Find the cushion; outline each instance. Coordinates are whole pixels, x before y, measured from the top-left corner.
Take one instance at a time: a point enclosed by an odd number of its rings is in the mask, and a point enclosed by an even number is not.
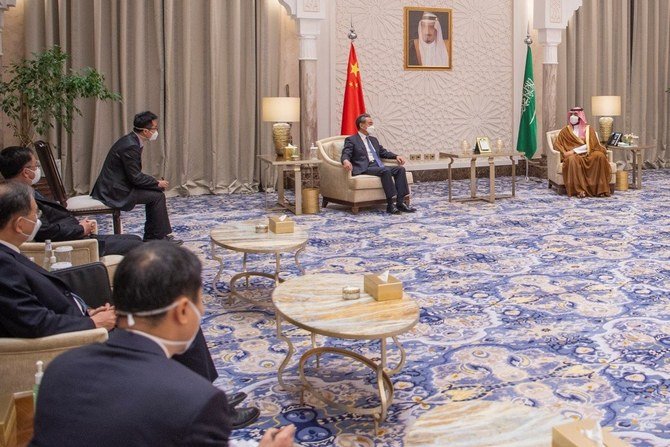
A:
[[[381,179],[376,176],[363,174],[354,176],[349,179],[349,189],[357,190],[372,189],[378,189],[382,188]],[[406,172],[406,177],[409,184],[413,184],[413,177],[411,172]]]
[[[79,211],[110,210],[112,209],[99,200],[93,198],[89,195],[83,195],[79,196],[75,196],[68,199],[67,204],[67,209],[70,211]]]
[[[327,155],[332,159],[339,162],[341,160],[341,156],[344,144],[344,140],[340,140],[335,142],[329,143],[325,145],[324,149]]]

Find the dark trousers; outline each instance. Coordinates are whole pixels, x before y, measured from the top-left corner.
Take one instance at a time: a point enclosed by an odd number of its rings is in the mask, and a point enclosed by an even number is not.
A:
[[[409,195],[409,189],[406,176],[405,168],[402,166],[390,166],[378,167],[375,163],[371,163],[367,170],[363,174],[374,175],[380,177],[381,181],[387,200],[391,201],[394,196],[396,196],[396,203],[402,203],[405,196]]]
[[[157,239],[162,239],[172,232],[167,209],[165,194],[161,191],[145,189],[135,189],[131,194],[129,202],[134,205],[139,204],[145,204],[145,215],[146,217],[144,231],[144,240]]]
[[[207,379],[208,381],[213,382],[218,376],[217,372],[203,334],[200,328],[193,343],[189,349],[182,354],[173,356],[172,358],[183,365]]]
[[[113,255],[124,255],[134,248],[142,244],[143,242],[139,236],[131,234],[121,234],[117,235],[113,234],[114,235],[95,235],[94,238],[98,240],[99,250],[100,256]]]

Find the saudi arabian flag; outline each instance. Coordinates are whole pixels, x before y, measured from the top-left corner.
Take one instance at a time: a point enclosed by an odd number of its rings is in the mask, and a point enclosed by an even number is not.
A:
[[[524,153],[527,159],[531,159],[537,150],[537,131],[535,86],[533,78],[533,71],[532,54],[530,46],[528,46],[525,68],[520,125],[518,134],[517,151]]]

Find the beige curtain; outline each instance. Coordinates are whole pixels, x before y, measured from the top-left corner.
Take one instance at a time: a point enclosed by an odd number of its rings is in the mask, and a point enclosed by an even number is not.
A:
[[[670,84],[670,2],[666,0],[635,0],[633,12],[633,37],[630,122],[632,131],[639,135],[641,144],[655,146],[645,150],[646,168],[670,166],[670,155],[667,150],[670,143],[670,93],[664,93]]]
[[[632,132],[640,136],[640,143],[655,145],[655,149],[645,151],[645,167],[662,167],[667,157],[664,150],[668,146],[670,115],[670,95],[663,92],[670,83],[670,66],[668,61],[670,53],[670,3],[666,0],[584,0],[583,4],[571,19],[559,47],[559,62],[557,96],[557,123],[564,123],[567,116],[566,111],[575,104],[583,107],[591,124],[598,126],[597,118],[591,114],[591,96],[604,95],[616,95],[622,98],[622,116],[614,118],[614,130],[624,132]],[[623,160],[624,152],[616,152],[616,160]]]
[[[557,79],[557,124],[561,126],[567,124],[567,112],[571,107],[580,106],[584,108],[589,123],[597,127],[599,119],[591,114],[591,96],[610,95],[621,96],[623,110],[629,110],[626,106],[629,92],[631,46],[630,45],[630,0],[584,0],[583,5],[578,9],[569,22],[559,48],[559,63]],[[629,124],[625,116],[615,117],[614,130],[629,129]]]
[[[183,194],[256,191],[259,176],[256,156],[265,147],[271,149],[270,124],[260,122],[259,97],[279,94],[282,74],[278,62],[283,57],[284,37],[297,41],[297,36],[274,33],[285,28],[287,14],[276,0],[143,0],[26,0],[26,46],[27,56],[57,43],[71,55],[71,68],[94,67],[106,77],[108,86],[123,96],[122,103],[84,101],[80,107],[84,116],[75,120],[72,137],[57,129],[47,138],[59,148],[63,164],[63,175],[67,190],[85,193],[89,191],[98,174],[108,150],[115,140],[132,129],[132,118],[138,111],[151,110],[160,116],[160,138],[146,147],[143,156],[144,171],[155,176],[164,176],[171,182],[172,192]],[[265,32],[257,32],[258,23],[263,24]]]

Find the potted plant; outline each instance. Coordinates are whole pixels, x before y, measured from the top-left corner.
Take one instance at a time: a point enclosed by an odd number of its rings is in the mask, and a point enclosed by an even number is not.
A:
[[[11,65],[7,72],[9,80],[0,82],[0,108],[9,119],[8,125],[22,145],[27,146],[34,142],[36,135],[45,135],[56,123],[62,126],[68,134],[72,134],[72,123],[75,113],[81,116],[81,111],[76,105],[76,101],[83,98],[96,98],[102,100],[120,100],[121,96],[108,90],[104,83],[104,77],[93,68],[85,68],[78,73],[72,70],[66,70],[67,55],[57,45],[40,53],[34,53],[32,59],[25,59]]]

